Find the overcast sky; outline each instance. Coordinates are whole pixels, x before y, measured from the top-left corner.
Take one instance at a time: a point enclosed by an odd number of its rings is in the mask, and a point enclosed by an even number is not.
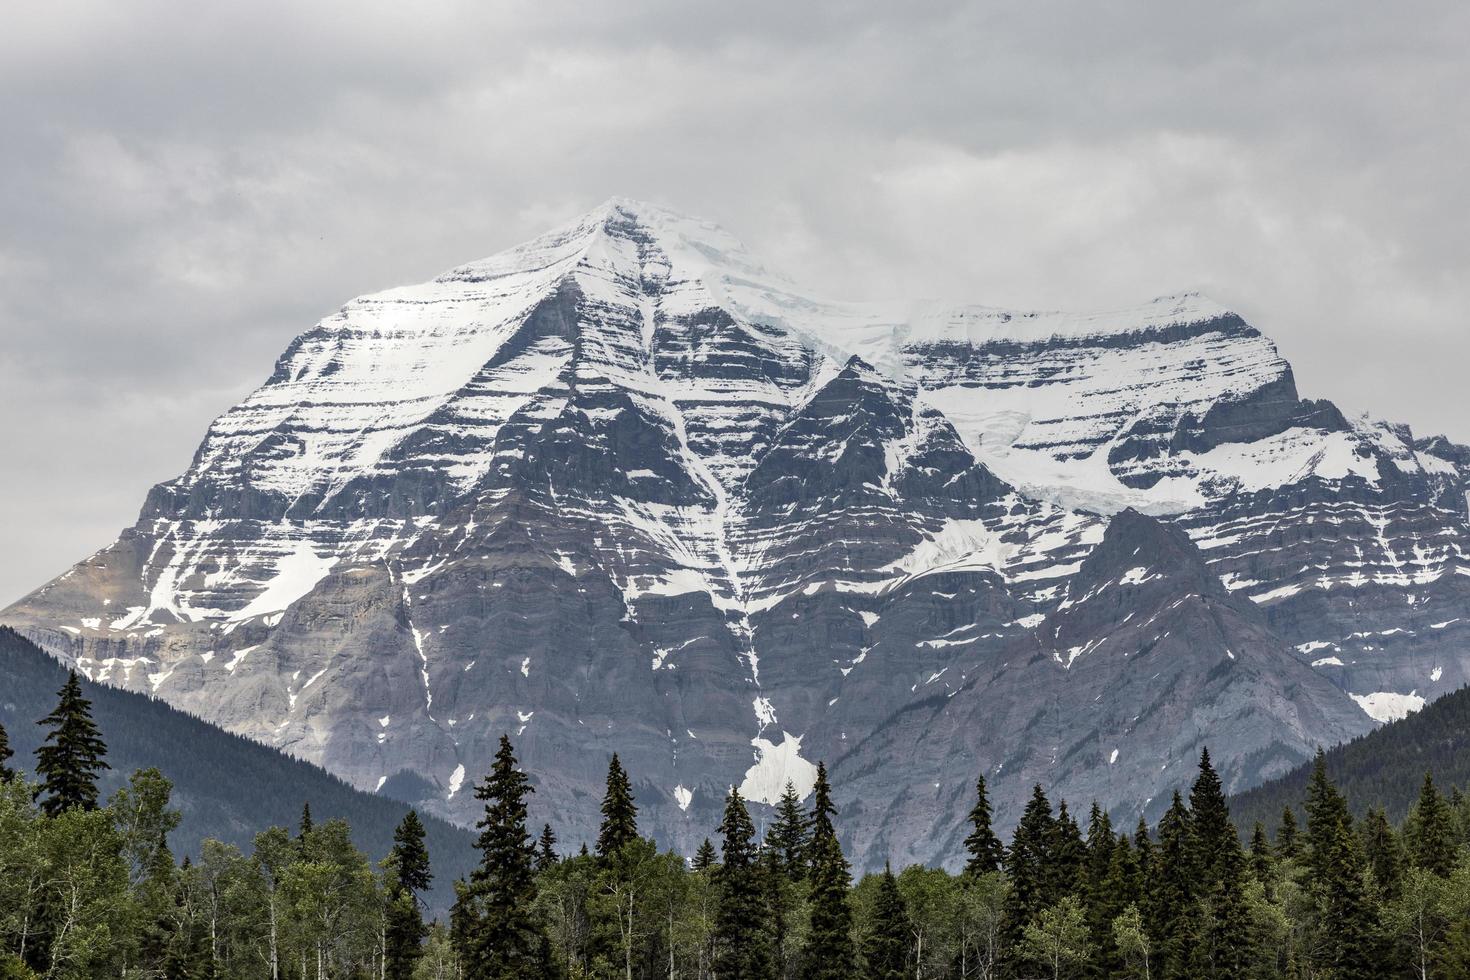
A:
[[[718,220],[772,265],[825,296],[922,295],[1032,308],[1097,308],[1194,287],[1239,310],[1276,340],[1295,367],[1301,392],[1469,441],[1470,63],[1470,5],[1463,3],[1228,2],[638,2],[202,4],[67,2],[7,5],[0,30],[0,606],[103,545],[134,520],[148,485],[182,472],[209,421],[265,379],[288,340],[355,294],[417,280],[520,241],[618,194]]]

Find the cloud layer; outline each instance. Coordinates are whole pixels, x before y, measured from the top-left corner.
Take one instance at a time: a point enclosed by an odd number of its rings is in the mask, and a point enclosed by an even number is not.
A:
[[[27,5],[8,12],[0,45],[0,419],[1,605],[63,569],[131,524],[147,486],[181,471],[210,418],[262,381],[285,343],[350,296],[432,274],[522,240],[616,193],[653,200],[722,222],[771,264],[829,296],[930,295],[1025,307],[1091,307],[1195,287],[1239,309],[1281,344],[1305,393],[1470,441],[1465,310],[1470,309],[1469,134],[1461,101],[1470,87],[1470,9],[1462,4],[1221,3],[745,3],[231,4],[196,7],[140,2]]]

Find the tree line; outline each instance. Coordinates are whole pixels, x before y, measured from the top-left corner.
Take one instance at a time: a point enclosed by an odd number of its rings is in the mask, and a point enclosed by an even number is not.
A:
[[[354,846],[346,821],[313,822],[308,805],[295,831],[277,827],[258,833],[250,851],[206,840],[197,859],[173,857],[167,837],[179,822],[164,775],[141,769],[107,801],[99,800],[96,776],[107,767],[105,746],[74,673],[60,692],[31,778],[11,767],[8,740],[0,727],[0,980],[43,977],[499,980],[503,978],[754,980],[1109,978],[1280,978],[1459,977],[1470,975],[1470,802],[1457,790],[1444,794],[1426,774],[1416,804],[1396,828],[1379,808],[1356,820],[1319,756],[1305,793],[1304,823],[1286,806],[1272,835],[1258,822],[1243,845],[1207,750],[1187,797],[1177,792],[1157,827],[1118,831],[1096,803],[1083,822],[1036,787],[1007,846],[995,833],[984,778],[978,778],[961,871],[915,866],[854,878],[835,829],[831,785],[820,763],[808,808],[789,784],[767,833],[758,836],[746,803],[732,787],[716,832],[689,860],[641,835],[630,775],[612,755],[595,846],[564,855],[549,824],[533,837],[526,806],[534,789],[506,737],[474,793],[485,809],[476,827],[479,863],[454,885],[455,903],[445,921],[427,921],[422,897],[434,877],[420,817],[409,810],[386,857],[375,865]]]

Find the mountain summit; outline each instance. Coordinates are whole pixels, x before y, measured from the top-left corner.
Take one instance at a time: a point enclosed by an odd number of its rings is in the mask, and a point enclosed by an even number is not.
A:
[[[150,492],[135,527],[0,616],[92,678],[155,695],[226,728],[319,763],[353,783],[463,822],[475,815],[469,783],[485,771],[502,731],[538,781],[534,803],[573,840],[594,834],[606,757],[617,750],[633,775],[641,813],[659,840],[691,848],[714,824],[727,786],[772,803],[788,780],[807,793],[819,759],[829,766],[862,865],[955,859],[975,774],[986,773],[1004,826],[1034,781],[1079,803],[1094,796],[1121,816],[1156,812],[1205,742],[1232,789],[1286,772],[1320,744],[1340,741],[1470,680],[1469,450],[1303,399],[1275,346],[1236,314],[1192,293],[1100,314],[1032,313],[918,302],[844,303],[817,300],[763,266],[724,230],[659,208],[615,198],[547,235],[427,282],[357,298],[292,341],[261,388],[213,422],[187,471]]]

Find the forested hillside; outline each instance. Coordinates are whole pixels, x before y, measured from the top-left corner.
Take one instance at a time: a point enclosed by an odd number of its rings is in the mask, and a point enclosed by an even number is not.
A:
[[[175,854],[198,856],[202,839],[212,838],[248,849],[256,833],[273,826],[295,827],[307,802],[319,821],[342,818],[351,824],[355,844],[375,860],[389,852],[394,828],[410,808],[401,802],[360,792],[317,767],[219,729],[151,698],[89,681],[80,681],[106,744],[109,769],[102,774],[99,787],[104,798],[123,785],[134,770],[152,767],[163,771],[174,784],[172,805],[181,812],[182,822],[169,838]],[[45,733],[36,723],[54,707],[68,672],[36,646],[9,628],[0,627],[0,723],[8,733],[15,769],[33,771],[35,751]],[[439,880],[444,892],[431,895],[433,905],[448,907],[448,882],[473,865],[472,835],[442,820],[424,816],[428,846],[443,874]]]
[[[1394,822],[1404,819],[1420,793],[1425,773],[1432,770],[1436,781],[1445,787],[1470,785],[1470,687],[1465,687],[1433,702],[1420,711],[1325,752],[1326,771],[1345,794],[1357,818],[1380,806]],[[1237,825],[1247,834],[1257,820],[1274,828],[1285,805],[1295,807],[1299,818],[1313,766],[1309,764],[1231,798],[1231,811]]]

